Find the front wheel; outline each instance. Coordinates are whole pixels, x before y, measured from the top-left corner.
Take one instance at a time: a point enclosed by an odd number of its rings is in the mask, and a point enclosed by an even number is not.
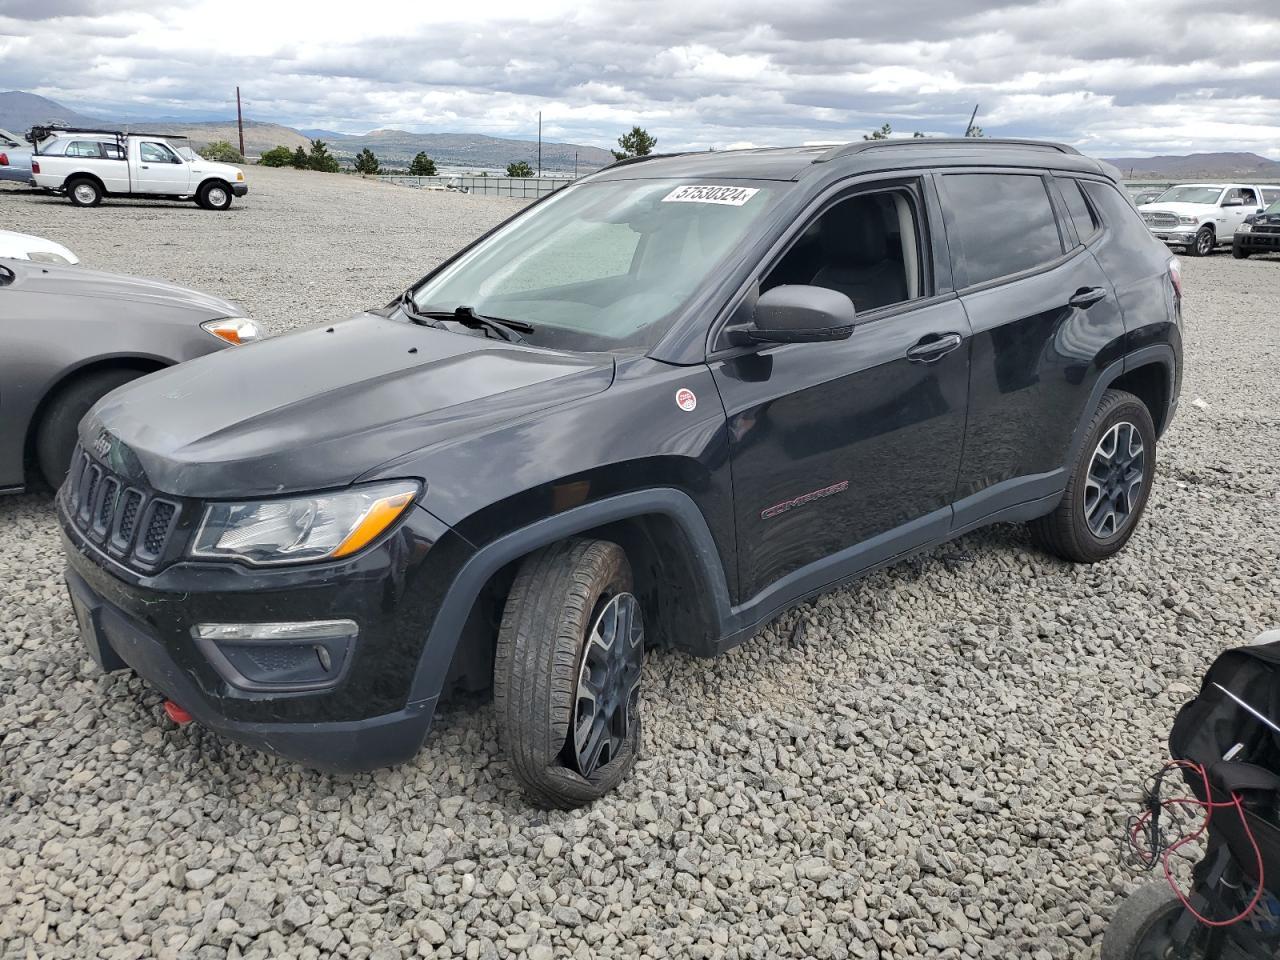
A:
[[[232,205],[232,191],[226,184],[215,181],[202,185],[197,194],[197,202],[202,208],[213,210],[226,210]]]
[[[513,773],[530,799],[543,806],[570,809],[594,801],[620,784],[636,760],[640,735],[639,694],[644,648],[643,621],[626,555],[617,544],[600,540],[570,539],[544,548],[523,561],[506,602],[495,653],[494,698],[500,737]]]
[[[1061,501],[1053,512],[1028,524],[1034,539],[1047,551],[1074,562],[1093,563],[1114,555],[1128,542],[1146,505],[1154,478],[1156,437],[1153,421],[1145,404],[1134,395],[1120,390],[1107,390],[1091,422]]]
[[[1207,225],[1200,228],[1186,252],[1190,256],[1202,257],[1210,255],[1213,251],[1215,244],[1215,234],[1213,228]]]
[[[1133,892],[1119,906],[1103,937],[1100,960],[1160,960],[1185,954],[1175,950],[1173,939],[1173,928],[1184,908],[1167,882],[1159,881],[1146,884]]]
[[[56,491],[65,479],[77,439],[79,422],[96,402],[116,388],[142,375],[139,370],[119,368],[88,372],[62,386],[48,402],[37,426],[35,437],[35,452],[40,471],[48,484]]]
[[[1238,239],[1237,240],[1233,242],[1232,253],[1233,258],[1238,259],[1247,259],[1250,255],[1250,251],[1244,248]]]

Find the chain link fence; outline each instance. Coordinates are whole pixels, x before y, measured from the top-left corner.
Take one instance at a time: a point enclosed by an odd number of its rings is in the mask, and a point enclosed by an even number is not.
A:
[[[572,183],[573,177],[527,177],[436,176],[378,175],[376,179],[414,188],[531,200],[547,195]]]

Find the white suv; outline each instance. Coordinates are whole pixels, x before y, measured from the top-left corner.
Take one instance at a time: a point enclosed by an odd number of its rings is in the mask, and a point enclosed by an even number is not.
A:
[[[32,159],[32,177],[37,186],[66,194],[74,205],[95,206],[106,196],[183,199],[191,198],[206,209],[225,210],[231,206],[232,198],[245,196],[249,190],[243,173],[237,166],[200,159],[189,160],[163,136],[57,128],[31,132],[39,142]],[[52,137],[40,138],[40,132]]]
[[[1246,216],[1260,212],[1264,206],[1264,193],[1258,186],[1229,183],[1187,184],[1172,186],[1152,202],[1139,206],[1140,213],[1154,236],[1172,246],[1185,248],[1187,255],[1206,256],[1219,246],[1230,246],[1237,228],[1243,223]]]

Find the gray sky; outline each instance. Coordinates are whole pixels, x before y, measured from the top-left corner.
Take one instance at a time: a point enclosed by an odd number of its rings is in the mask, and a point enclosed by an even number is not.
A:
[[[269,0],[0,0],[0,88],[34,91],[91,115],[226,118],[234,115],[234,85],[241,84],[251,118],[354,133],[379,127],[533,137],[541,109],[545,137],[606,146],[634,122],[648,128],[663,150],[850,140],[888,119],[899,133],[960,134],[975,101],[987,134],[1061,139],[1097,156],[1247,149],[1280,160],[1280,0],[1240,5],[1239,11],[1191,0],[1059,0],[1035,3],[994,0],[884,0],[874,3],[791,0],[568,2],[425,3],[378,0],[363,13],[360,4]]]

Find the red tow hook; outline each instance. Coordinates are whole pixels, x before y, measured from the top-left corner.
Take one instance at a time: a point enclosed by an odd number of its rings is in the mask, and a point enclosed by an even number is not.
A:
[[[163,705],[164,712],[171,721],[181,726],[190,723],[193,719],[190,713],[176,703],[170,700],[166,700]]]

